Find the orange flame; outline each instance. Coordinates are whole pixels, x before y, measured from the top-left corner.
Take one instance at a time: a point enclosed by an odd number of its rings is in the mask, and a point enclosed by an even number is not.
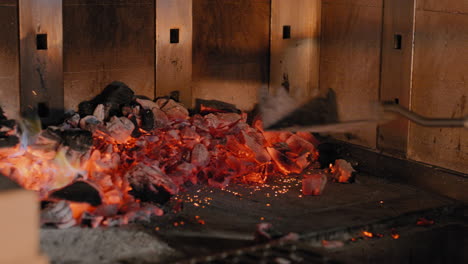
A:
[[[207,182],[211,185],[223,188],[232,180],[263,185],[270,175],[287,175],[291,173],[299,173],[318,158],[317,151],[311,141],[315,140],[312,135],[301,134],[264,132],[258,123],[253,127],[247,125],[245,115],[239,115],[240,119],[234,119],[228,114],[219,113],[203,117],[196,115],[187,120],[172,120],[170,126],[156,129],[150,132],[141,130],[142,134],[139,138],[129,138],[124,142],[118,142],[105,133],[98,130],[94,132],[94,146],[85,153],[79,153],[67,148],[50,144],[29,146],[25,151],[13,147],[10,152],[0,152],[0,173],[8,176],[27,189],[39,192],[41,199],[47,199],[50,192],[73,182],[78,176],[96,186],[103,197],[103,206],[117,206],[115,213],[125,213],[141,207],[140,201],[129,193],[133,189],[125,175],[138,164],[150,164],[157,167],[177,185],[182,187],[185,182],[197,183],[199,181]],[[75,219],[79,220],[84,213],[101,212],[95,207],[79,203],[70,204]],[[193,153],[196,145],[201,154]],[[102,223],[111,223],[113,219],[107,219]],[[128,215],[121,222],[128,222]],[[204,224],[204,220],[199,220],[200,224]],[[205,148],[209,154],[204,153]]]

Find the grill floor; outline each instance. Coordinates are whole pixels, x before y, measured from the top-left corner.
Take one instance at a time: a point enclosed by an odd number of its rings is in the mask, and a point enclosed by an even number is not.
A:
[[[360,230],[376,230],[384,232],[392,226],[414,225],[418,217],[437,217],[450,214],[459,204],[449,199],[408,186],[396,183],[392,183],[376,177],[359,175],[356,184],[328,183],[322,196],[312,197],[301,197],[301,188],[300,179],[276,180],[261,188],[242,185],[233,185],[225,190],[205,187],[199,189],[194,187],[176,199],[183,201],[183,209],[177,213],[169,212],[165,216],[156,218],[150,223],[135,224],[124,228],[116,228],[89,230],[74,228],[67,230],[57,230],[43,229],[42,234],[42,244],[44,249],[56,263],[87,263],[82,256],[100,255],[93,263],[139,263],[166,263],[171,261],[203,256],[253,245],[252,240],[256,225],[262,221],[272,223],[276,230],[284,233],[295,232],[311,243],[323,239],[343,239]],[[97,239],[90,241],[92,234],[108,237],[114,245],[100,249],[101,240]],[[140,245],[141,233],[154,244],[151,249]],[[120,244],[125,244],[127,253],[123,254],[101,252],[110,249],[113,253]],[[120,238],[122,230],[136,235]],[[78,244],[86,239],[89,243]],[[156,250],[156,245],[161,246],[160,250]]]

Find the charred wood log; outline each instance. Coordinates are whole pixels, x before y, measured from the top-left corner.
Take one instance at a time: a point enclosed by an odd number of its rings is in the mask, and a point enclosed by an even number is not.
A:
[[[63,200],[76,202],[83,203],[87,203],[93,206],[99,206],[102,202],[102,196],[99,190],[94,186],[90,183],[85,181],[77,181],[65,187],[58,190],[52,192],[49,196],[50,198]]]
[[[129,104],[133,101],[134,97],[134,92],[124,83],[115,81],[110,84],[98,95],[94,99],[80,103],[79,108],[80,117],[81,116],[93,115],[96,108],[99,104],[101,104],[109,106],[109,117],[114,116],[120,116],[122,115],[120,110],[122,105]]]
[[[198,114],[205,115],[211,113],[234,113],[241,114],[241,112],[235,105],[220,101],[216,100],[212,100],[196,99],[195,113]]]

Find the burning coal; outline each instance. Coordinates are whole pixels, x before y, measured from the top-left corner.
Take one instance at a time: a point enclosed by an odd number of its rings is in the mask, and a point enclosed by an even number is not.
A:
[[[55,223],[66,225],[78,223],[93,226],[104,225],[108,226],[125,224],[132,221],[162,214],[160,207],[172,197],[190,186],[202,184],[223,188],[232,182],[263,184],[270,177],[278,177],[301,173],[307,168],[316,166],[318,157],[316,146],[317,141],[310,133],[263,132],[261,120],[256,120],[249,126],[246,114],[234,109],[206,105],[197,113],[189,114],[189,110],[171,98],[160,98],[153,100],[136,95],[125,84],[116,82],[111,84],[99,95],[92,100],[80,104],[78,113],[69,113],[62,124],[41,130],[36,118],[28,118],[18,123],[0,116],[0,173],[9,177],[27,189],[37,191],[41,199],[47,203],[48,220],[57,218]],[[312,194],[320,194],[327,180],[319,176],[316,181],[309,177],[307,181]],[[63,200],[69,201],[67,211],[51,209],[51,205]],[[61,213],[69,216],[60,218]]]

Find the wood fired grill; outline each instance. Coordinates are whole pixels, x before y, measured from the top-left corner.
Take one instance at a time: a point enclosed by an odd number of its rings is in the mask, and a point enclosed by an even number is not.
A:
[[[1,163],[3,156],[30,148],[28,156],[40,157],[54,179],[39,194],[44,200],[41,205],[42,222],[40,246],[53,263],[350,263],[393,263],[397,262],[462,263],[467,259],[466,237],[467,130],[452,128],[435,129],[421,127],[400,118],[384,125],[366,124],[348,133],[326,135],[292,134],[274,142],[257,140],[267,135],[255,121],[255,106],[259,101],[258,88],[268,87],[271,94],[278,94],[282,85],[292,99],[302,102],[333,91],[336,95],[336,113],[344,121],[368,118],[370,101],[389,101],[426,116],[462,118],[468,114],[466,104],[467,52],[460,52],[466,45],[467,9],[455,2],[439,3],[428,0],[395,1],[261,0],[127,0],[121,1],[63,0],[0,0],[0,34],[0,105],[9,118],[0,118],[0,171],[16,180],[39,169],[37,162],[11,164]],[[34,195],[0,178],[0,208],[5,215],[0,232],[14,238],[0,237],[0,262],[44,263],[48,260],[38,253],[37,202]],[[209,149],[209,153],[245,152],[250,159],[236,155],[230,161],[208,158],[201,137],[196,152],[194,145],[174,136],[184,135],[195,141],[203,133],[215,133],[223,151]],[[189,148],[178,160],[195,166],[171,170],[160,157],[168,153],[151,156],[140,148],[146,144],[153,149],[163,146],[177,154]],[[40,126],[17,114],[36,108],[43,125],[66,124],[49,128],[43,145],[34,144],[34,133],[23,133]],[[139,97],[130,92],[114,101],[99,95],[104,87],[116,79],[128,84]],[[95,178],[75,177],[81,173],[97,174],[108,164],[116,165],[105,189]],[[195,127],[197,122],[210,123],[209,132],[186,133],[182,126]],[[83,159],[101,165],[79,166],[80,156],[90,149],[102,152]],[[174,125],[172,140],[165,137],[171,134],[156,127]],[[29,189],[42,189],[33,178],[27,177]],[[126,207],[106,206],[118,200],[128,202]],[[64,115],[64,109],[75,109],[80,115]],[[213,168],[214,161],[219,161],[209,176],[198,174]],[[226,127],[238,129],[235,137],[226,132]],[[252,157],[265,166],[252,168]],[[234,171],[234,177],[219,176],[226,171]],[[139,154],[149,160],[131,160]],[[180,117],[188,121],[170,123]],[[18,214],[32,214],[23,220]],[[124,83],[112,83],[117,87],[125,87]],[[214,124],[226,124],[222,130]],[[342,163],[345,173],[337,169]],[[183,177],[192,173],[190,181]]]

